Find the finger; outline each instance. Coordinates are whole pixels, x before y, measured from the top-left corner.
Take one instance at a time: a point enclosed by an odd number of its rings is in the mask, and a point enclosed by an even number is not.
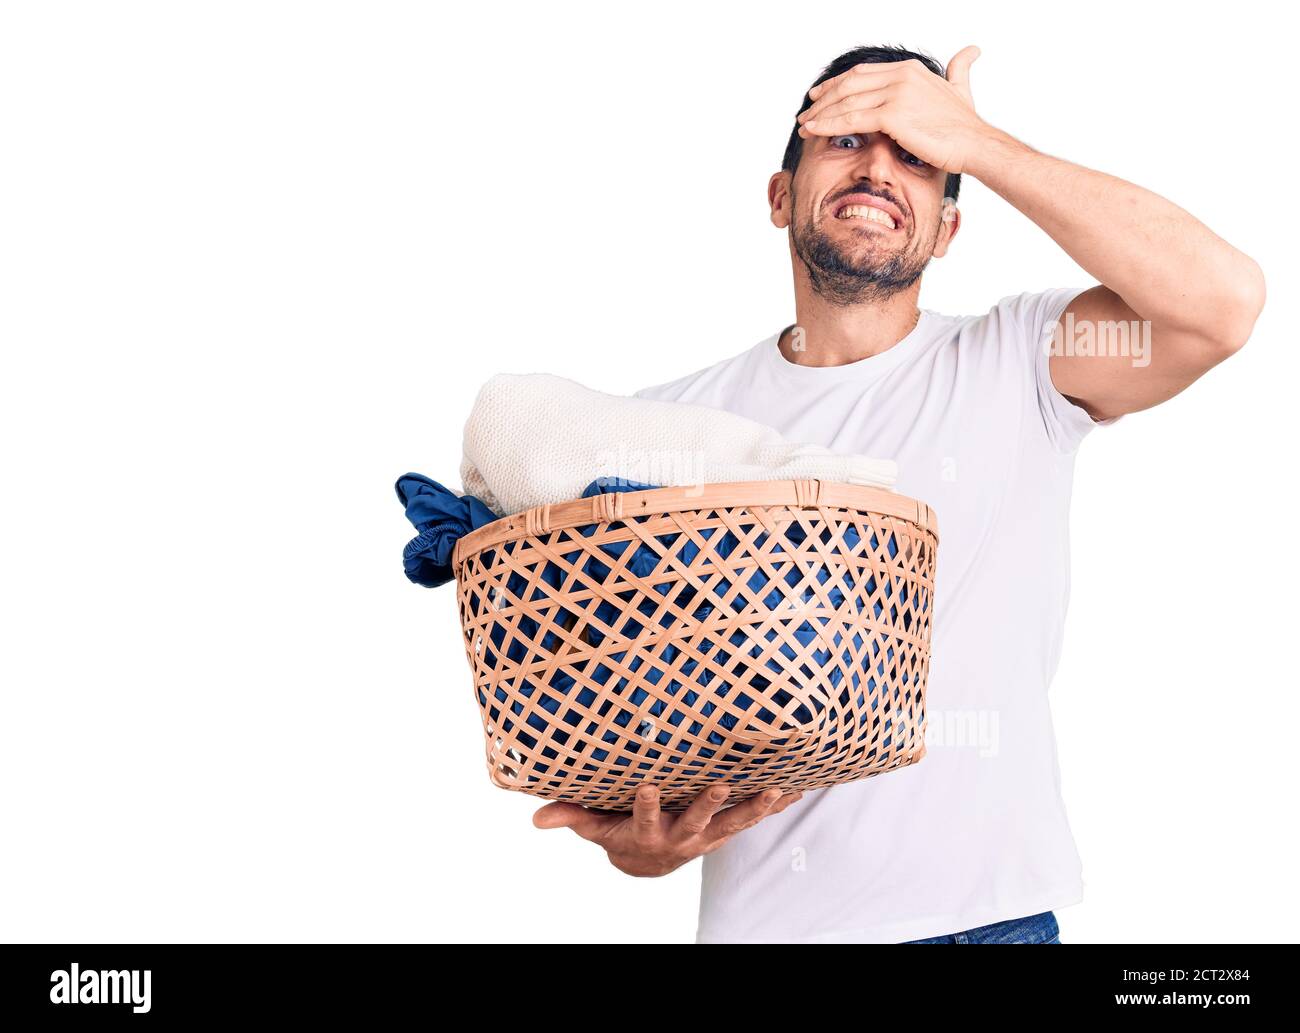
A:
[[[803,799],[803,789],[788,793],[781,794],[781,797],[763,817],[770,817],[777,814]],[[711,854],[721,846],[725,846],[740,829],[736,829],[731,832],[724,833],[708,840],[708,845],[700,851],[699,855]],[[758,824],[757,821],[751,821],[745,828]]]
[[[856,96],[884,88],[898,81],[899,74],[895,72],[882,76],[872,73],[863,73],[855,75],[842,86],[819,95],[808,107],[797,114],[796,120],[805,120],[811,117],[816,117],[830,106],[844,101]]]
[[[890,84],[884,83],[877,87],[847,96],[838,100],[827,100],[824,104],[820,102],[798,116],[797,121],[804,123],[811,120],[822,120],[828,117],[840,116],[852,111],[879,106],[889,98]]]
[[[633,804],[632,827],[634,835],[639,842],[646,842],[654,838],[659,834],[661,814],[659,792],[656,786],[647,784],[638,788]]]
[[[710,854],[719,849],[731,840],[732,835],[725,835],[717,838],[707,840],[705,845],[700,849],[699,856]]]
[[[816,136],[833,136],[887,131],[884,127],[884,104],[876,107],[843,115],[808,121],[798,128],[799,135],[805,139]]]
[[[955,55],[948,64],[946,71],[946,79],[959,90],[967,100],[973,104],[973,99],[970,87],[970,69],[975,60],[981,55],[979,47],[971,45],[964,48]]]
[[[534,826],[540,829],[550,829],[568,827],[584,839],[593,840],[597,839],[614,824],[626,818],[622,815],[599,814],[575,804],[562,802],[555,802],[546,805],[535,812],[532,819]]]
[[[769,814],[782,795],[780,789],[769,789],[754,797],[730,808],[714,821],[709,831],[709,839],[733,835],[737,832],[750,827]]]
[[[780,813],[803,798],[803,790],[784,793],[770,811],[769,816]]]
[[[716,785],[699,794],[686,810],[675,822],[672,832],[675,839],[686,839],[699,835],[707,829],[716,814],[730,794],[730,787],[723,785]]]
[[[768,812],[766,816],[771,816],[781,812],[798,801],[803,797],[803,790],[783,794]],[[735,832],[727,832],[708,840],[707,846],[701,851],[701,855],[711,853],[730,841]]]
[[[814,88],[817,92],[810,91],[809,95],[812,101],[807,109],[801,112],[799,116],[807,116],[809,112],[844,99],[858,93],[896,81],[900,74],[899,63],[861,65]]]
[[[815,101],[829,96],[840,96],[847,91],[851,91],[863,78],[884,73],[896,73],[905,62],[866,62],[856,65],[852,68],[810,88],[807,95]]]

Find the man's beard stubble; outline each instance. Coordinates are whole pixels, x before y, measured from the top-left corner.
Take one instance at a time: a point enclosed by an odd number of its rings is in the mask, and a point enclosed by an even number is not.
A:
[[[792,225],[793,247],[807,269],[814,292],[832,304],[843,306],[882,301],[914,284],[928,263],[924,253],[904,251],[890,256],[883,261],[854,261],[837,242],[811,224],[796,217]]]

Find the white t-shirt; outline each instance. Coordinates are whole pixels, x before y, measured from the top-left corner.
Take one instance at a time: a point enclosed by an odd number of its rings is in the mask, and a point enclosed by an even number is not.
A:
[[[1007,297],[982,316],[951,317],[924,310],[915,328],[891,349],[844,366],[820,368],[795,365],[781,355],[776,332],[746,352],[686,377],[638,392],[639,397],[695,403],[732,411],[776,428],[788,438],[899,462],[898,491],[928,502],[937,513],[939,540],[931,664],[927,690],[928,754],[914,766],[850,784],[810,792],[785,812],[762,821],[704,859],[698,941],[894,942],[946,934],[1078,903],[1082,894],[1081,866],[1063,803],[1047,689],[1059,659],[1069,582],[1068,516],[1075,449],[1096,423],[1051,384],[1046,346],[1053,324],[1081,286]]]

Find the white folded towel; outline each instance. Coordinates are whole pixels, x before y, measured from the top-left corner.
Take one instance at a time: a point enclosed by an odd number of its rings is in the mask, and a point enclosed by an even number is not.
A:
[[[837,454],[821,446],[786,442],[776,430],[734,414],[704,406],[609,395],[553,375],[501,375],[494,376],[481,388],[465,427],[461,476],[465,493],[477,497],[501,516],[577,498],[592,480],[602,476],[664,486],[759,480],[816,479],[891,488],[896,478],[896,463],[862,456]]]

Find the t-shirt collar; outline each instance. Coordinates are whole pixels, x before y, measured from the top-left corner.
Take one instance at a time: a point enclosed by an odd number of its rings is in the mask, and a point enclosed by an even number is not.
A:
[[[866,378],[874,378],[897,365],[930,333],[931,313],[922,308],[917,323],[904,337],[888,349],[852,362],[835,366],[807,366],[792,362],[783,355],[779,347],[780,338],[793,324],[788,325],[760,343],[759,347],[767,364],[782,375],[806,381],[823,381]]]

